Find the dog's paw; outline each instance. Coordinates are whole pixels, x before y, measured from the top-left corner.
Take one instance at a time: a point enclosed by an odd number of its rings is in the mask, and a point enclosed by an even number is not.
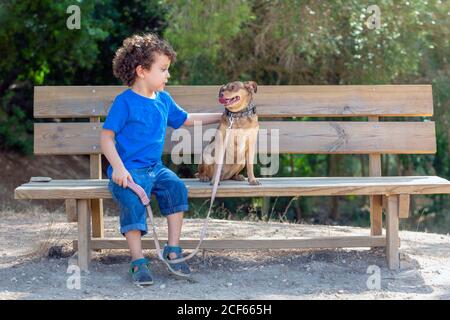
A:
[[[237,175],[236,175],[232,177],[233,180],[240,181],[245,181],[245,177],[241,174]]]
[[[210,184],[211,186],[214,185],[214,181],[211,181]],[[218,186],[219,185],[221,184],[219,180]]]
[[[204,182],[209,182],[211,180],[210,177],[206,176],[199,176],[198,179],[199,177],[199,181]]]
[[[259,180],[255,179],[250,180],[249,178],[249,181],[248,181],[250,185],[261,185],[261,182]]]

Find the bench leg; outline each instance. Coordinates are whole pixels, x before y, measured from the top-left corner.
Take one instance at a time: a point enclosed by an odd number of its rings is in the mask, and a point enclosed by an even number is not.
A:
[[[408,218],[410,213],[410,195],[408,194],[402,194],[400,195],[399,196],[399,218]]]
[[[92,228],[92,237],[95,238],[104,238],[104,232],[103,203],[102,199],[91,199],[91,206]]]
[[[382,235],[382,196],[380,195],[373,195],[375,196],[370,196],[370,215],[371,231],[371,235],[373,236]]]
[[[92,233],[92,238],[104,238],[104,230],[103,207],[103,200],[101,199],[91,199],[90,202],[90,206],[91,210],[90,210],[92,226],[91,225]],[[101,252],[101,249],[97,249],[96,252]]]
[[[77,214],[76,203],[76,199],[66,199],[65,201],[67,220],[69,222],[77,222]]]
[[[82,271],[88,271],[89,264],[91,259],[91,252],[90,248],[91,232],[90,215],[89,200],[77,200],[78,222],[78,265]]]
[[[388,207],[386,219],[386,256],[389,269],[394,270],[399,269],[400,265],[399,251],[398,247],[399,241],[399,195],[388,196]]]

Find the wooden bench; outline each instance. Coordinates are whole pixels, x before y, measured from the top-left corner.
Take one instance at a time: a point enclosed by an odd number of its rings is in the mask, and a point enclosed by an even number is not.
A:
[[[376,85],[372,86],[259,86],[255,101],[260,119],[260,128],[279,133],[279,153],[316,154],[364,154],[369,156],[369,177],[260,177],[261,186],[249,186],[247,182],[229,181],[222,182],[216,197],[323,196],[365,195],[370,197],[370,213],[371,229],[367,236],[333,237],[281,240],[204,240],[203,249],[306,248],[385,247],[389,269],[399,269],[399,218],[408,218],[410,195],[450,193],[450,182],[437,176],[381,176],[381,154],[431,154],[436,152],[435,124],[431,121],[421,121],[421,117],[430,117],[433,113],[432,90],[431,85]],[[89,119],[89,122],[64,122],[34,123],[34,153],[42,155],[90,155],[90,179],[70,180],[54,180],[47,183],[33,182],[25,183],[15,190],[15,199],[66,199],[69,220],[77,219],[78,225],[78,241],[74,243],[78,250],[78,262],[81,270],[87,270],[92,250],[110,248],[128,248],[124,239],[118,238],[110,239],[104,238],[102,199],[112,198],[107,186],[108,180],[101,177],[101,154],[99,137],[102,126],[100,116],[106,116],[113,100],[126,87],[116,86],[45,86],[34,88],[34,118],[72,118]],[[217,103],[218,86],[172,86],[167,88],[177,102],[189,112],[222,112],[224,108]],[[184,179],[191,198],[210,198],[211,185],[192,179]],[[343,117],[347,120],[358,117],[357,121],[288,121],[294,117]],[[171,140],[172,129],[168,128],[164,152],[169,153],[175,144]],[[185,248],[194,248],[198,239],[181,239],[181,245]],[[386,233],[382,234],[382,216],[383,202],[387,208],[385,213]],[[153,240],[147,238],[143,243],[144,248],[154,248]],[[389,117],[409,117],[404,121],[389,121]],[[182,127],[177,130],[188,130],[193,134],[193,127]],[[259,153],[268,151],[268,147],[259,146]],[[198,157],[202,151],[198,148],[191,151]],[[204,128],[217,128],[215,123]]]

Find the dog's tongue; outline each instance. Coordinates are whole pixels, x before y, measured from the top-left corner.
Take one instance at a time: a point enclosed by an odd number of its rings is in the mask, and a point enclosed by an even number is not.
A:
[[[226,104],[228,100],[224,98],[219,98],[219,102],[222,104]]]

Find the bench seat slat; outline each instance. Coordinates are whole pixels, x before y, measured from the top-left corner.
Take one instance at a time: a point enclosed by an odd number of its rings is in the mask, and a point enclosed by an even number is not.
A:
[[[298,116],[323,117],[327,116],[331,117],[377,116],[433,116],[432,91],[431,85],[357,85],[333,86],[327,85],[313,86],[291,85],[276,86],[259,86],[254,99],[259,115],[263,117],[289,117]],[[34,94],[34,118],[84,118],[94,116],[106,116],[115,97],[127,88],[123,86],[36,86]],[[177,103],[189,112],[222,112],[223,108],[217,101],[219,86],[167,86],[166,90],[171,94]]]
[[[398,194],[432,194],[436,193],[443,194],[450,193],[450,181],[436,176],[395,176],[393,177],[314,177],[260,178],[262,185],[258,186],[250,186],[247,182],[231,181],[222,181],[217,192],[217,197],[237,197],[280,196],[320,196]],[[24,184],[15,190],[15,199],[65,199],[70,198],[77,199],[112,198],[107,186],[108,180],[88,180],[56,180],[46,183],[32,182]],[[207,183],[201,182],[194,178],[182,179],[186,184],[190,198],[208,198],[211,194],[211,186]]]
[[[391,154],[431,154],[436,152],[436,144],[435,123],[431,121],[423,122],[373,122],[327,121],[260,121],[258,153],[266,153],[268,148],[273,151],[269,146],[272,139],[270,135],[276,134],[277,130],[279,135],[279,153],[326,154],[368,154],[372,153]],[[36,123],[34,127],[34,154],[58,155],[71,154],[97,154],[101,152],[100,143],[100,134],[103,123]],[[183,150],[187,153],[200,154],[208,142],[203,140],[203,145],[195,146],[194,141],[194,127],[182,127],[176,130],[169,128],[166,134],[164,153],[171,153],[176,142],[171,141],[171,137],[177,141],[190,136],[192,149]],[[206,141],[205,133],[209,129],[216,129],[218,124],[204,125],[202,131]],[[261,137],[266,137],[267,144],[262,142]],[[202,140],[201,136],[195,139]]]

